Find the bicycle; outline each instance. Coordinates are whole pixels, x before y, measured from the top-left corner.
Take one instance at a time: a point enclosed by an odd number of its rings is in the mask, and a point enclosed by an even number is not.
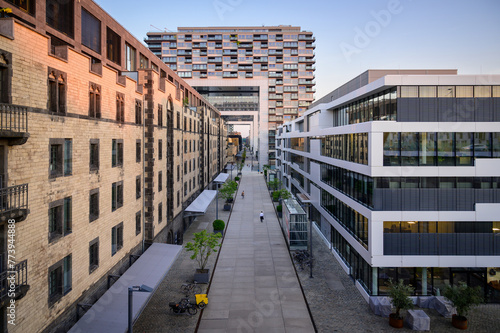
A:
[[[193,283],[187,283],[182,285],[180,289],[182,293],[184,293],[186,296],[192,294],[200,294],[201,292],[201,288],[197,283],[195,280]]]

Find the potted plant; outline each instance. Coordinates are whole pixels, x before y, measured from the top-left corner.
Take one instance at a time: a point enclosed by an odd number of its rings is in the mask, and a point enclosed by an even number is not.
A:
[[[237,183],[234,181],[228,181],[219,189],[219,193],[220,197],[226,201],[225,205],[224,206],[224,210],[230,210],[231,206],[230,204],[233,200],[233,196],[237,189]]]
[[[481,289],[479,286],[475,287],[469,287],[466,283],[462,282],[458,285],[452,286],[447,286],[443,294],[446,298],[450,300],[457,311],[457,314],[452,316],[452,325],[457,328],[462,329],[467,329],[468,323],[466,316],[472,307],[478,305],[483,302],[483,298],[481,294]]]
[[[240,177],[237,176],[233,179],[237,182],[240,180]]]
[[[400,313],[401,310],[408,310],[413,308],[413,304],[412,300],[409,296],[414,293],[414,288],[408,284],[404,284],[404,282],[401,278],[397,283],[394,283],[391,278],[388,283],[389,289],[389,297],[390,295],[392,305],[396,308],[396,312],[389,315],[389,322],[390,326],[397,328],[403,328],[403,318]]]
[[[223,232],[225,227],[225,223],[223,220],[217,219],[213,221],[213,227],[214,233],[218,233],[222,235],[220,236],[223,236]]]
[[[278,212],[278,217],[281,218],[282,218],[282,205],[277,205],[276,208],[277,214]]]
[[[209,269],[205,269],[207,264],[209,256],[213,253],[218,251],[217,248],[220,247],[219,239],[222,237],[220,233],[209,233],[205,230],[194,234],[194,238],[192,242],[188,242],[186,245],[186,251],[192,251],[193,253],[190,258],[198,263],[199,267],[195,272],[194,276],[194,280],[200,283],[208,283],[209,279]]]

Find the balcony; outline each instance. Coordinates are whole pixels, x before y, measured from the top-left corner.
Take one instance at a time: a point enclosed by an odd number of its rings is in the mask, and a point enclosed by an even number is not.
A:
[[[299,84],[302,85],[315,85],[315,81],[314,80],[300,79],[299,80]]]
[[[17,145],[21,145],[27,142],[29,136],[28,129],[28,109],[27,107],[8,104],[0,104],[0,138],[7,139],[9,146]]]
[[[26,219],[27,215],[29,214],[28,203],[28,184],[24,184],[20,185],[12,186],[0,189],[0,221],[4,222],[14,218],[15,222],[20,222]]]
[[[30,288],[30,287],[27,283],[27,260],[22,261],[11,267],[7,265],[7,258],[5,258],[6,254],[3,252],[1,261],[2,263],[2,270],[0,274],[0,306],[4,307],[12,299],[18,300],[24,297]],[[13,297],[11,297],[10,293],[14,293]]]

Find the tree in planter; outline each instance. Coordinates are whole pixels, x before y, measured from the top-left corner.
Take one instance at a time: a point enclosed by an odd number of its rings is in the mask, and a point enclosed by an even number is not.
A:
[[[279,190],[279,199],[282,199],[283,200],[291,198],[291,193],[286,189],[283,189]]]
[[[403,318],[400,313],[401,310],[408,310],[413,308],[413,304],[412,300],[409,296],[414,293],[414,289],[410,284],[405,284],[401,278],[396,284],[391,278],[388,283],[389,289],[389,297],[390,295],[392,305],[396,308],[396,312],[390,314],[389,322],[391,326],[398,328],[403,327]]]
[[[244,166],[244,162],[239,163],[237,164],[238,174],[241,174],[242,170]]]
[[[199,268],[197,270],[197,274],[195,276],[195,280],[201,283],[208,283],[208,269],[206,267],[208,260],[209,256],[213,253],[217,252],[220,246],[219,240],[222,236],[218,233],[209,233],[205,230],[202,231],[194,234],[194,238],[192,242],[188,242],[185,247],[186,251],[192,251],[193,253],[190,258],[198,263]],[[199,274],[203,274],[203,278],[196,276]],[[205,277],[207,280],[204,280]]]
[[[219,190],[219,196],[227,202],[232,200],[233,196],[237,189],[237,185],[236,181],[234,181],[230,180],[225,183],[224,184]]]
[[[444,291],[443,295],[452,302],[457,311],[457,315],[453,315],[452,319],[452,323],[454,327],[463,329],[467,329],[467,320],[466,316],[473,306],[477,306],[484,301],[481,292],[481,288],[478,286],[473,288],[469,286],[466,283],[462,282],[458,285],[452,286],[447,286]]]
[[[268,182],[267,184],[269,189],[273,190],[274,191],[278,190],[279,187],[281,187],[281,182],[278,178],[274,178],[273,180]]]
[[[264,175],[266,178],[267,180],[267,170],[271,169],[270,168],[270,166],[268,165],[263,165],[263,169]]]

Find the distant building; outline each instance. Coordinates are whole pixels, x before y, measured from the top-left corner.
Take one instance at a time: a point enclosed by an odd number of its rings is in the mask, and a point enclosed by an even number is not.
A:
[[[303,31],[300,27],[281,25],[279,26],[245,27],[182,27],[176,32],[148,32],[145,41],[152,52],[181,76],[211,103],[221,111],[224,118],[231,124],[250,124],[251,148],[259,153],[261,166],[269,164],[273,169],[275,164],[275,133],[276,127],[303,114],[314,99],[315,39],[312,32]]]
[[[498,217],[500,213],[500,75],[457,75],[456,70],[369,70],[315,102],[303,116],[278,128],[278,143],[279,171],[286,187],[292,192],[305,194],[311,201],[311,215],[338,261],[352,278],[366,299],[371,295],[388,295],[387,281],[401,279],[415,287],[415,295],[440,295],[446,286],[464,282],[482,288],[488,302],[500,302],[500,223]]]
[[[227,129],[219,111],[91,0],[76,1],[0,1],[0,7],[12,8],[12,17],[0,19],[0,233],[0,319],[1,332],[66,332],[74,323],[78,303],[92,304],[105,292],[108,274],[120,274],[129,267],[130,254],[142,254],[142,248],[153,242],[182,243],[183,234],[192,219],[183,217],[183,210],[212,180],[226,165],[225,149]],[[6,323],[7,306],[15,299],[16,326]],[[11,230],[15,230],[15,265],[9,259],[12,247],[8,241]],[[8,271],[15,271],[14,298],[8,291],[11,284]]]

